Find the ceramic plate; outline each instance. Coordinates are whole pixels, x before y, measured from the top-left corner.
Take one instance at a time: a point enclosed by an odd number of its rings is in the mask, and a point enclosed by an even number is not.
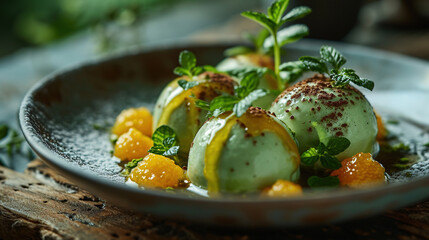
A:
[[[349,59],[348,66],[352,66],[362,75],[375,81],[376,89],[373,93],[363,90],[376,109],[384,116],[402,119],[400,124],[394,127],[406,141],[417,143],[415,151],[420,155],[420,161],[411,168],[396,174],[392,183],[374,188],[362,190],[339,190],[308,194],[294,198],[266,199],[255,197],[237,197],[207,198],[179,191],[173,193],[154,190],[141,190],[127,186],[119,173],[121,169],[109,154],[112,149],[108,132],[94,129],[94,124],[101,125],[112,124],[121,110],[130,107],[145,106],[151,109],[162,88],[175,77],[172,72],[177,63],[178,56],[181,50],[188,49],[196,54],[199,64],[217,64],[223,57],[223,50],[231,45],[178,46],[148,50],[88,63],[74,68],[58,72],[47,77],[31,89],[25,97],[20,110],[20,123],[25,137],[33,149],[43,160],[79,186],[115,204],[129,209],[175,219],[215,225],[253,227],[306,225],[340,221],[367,216],[411,204],[429,197],[429,168],[426,160],[429,156],[421,143],[428,140],[429,64],[421,60],[361,47],[328,42],[339,50]],[[287,48],[287,58],[293,60],[302,55],[318,55],[318,50],[324,42],[306,40]]]

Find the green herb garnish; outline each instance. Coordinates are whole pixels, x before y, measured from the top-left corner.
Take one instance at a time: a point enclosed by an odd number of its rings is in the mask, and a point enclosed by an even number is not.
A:
[[[355,70],[347,68],[341,68],[346,62],[346,60],[342,54],[334,48],[329,46],[322,46],[320,50],[320,58],[307,56],[300,57],[299,59],[304,65],[307,70],[312,71],[318,72],[322,74],[327,73],[334,82],[334,87],[345,87],[351,82],[359,86],[361,86],[370,90],[373,90],[375,83],[365,78],[361,78],[356,74]],[[332,69],[329,71],[328,65]]]
[[[94,130],[101,131],[110,131],[112,124],[108,122],[105,122],[101,124],[99,123],[94,123],[92,126]]]
[[[192,79],[193,77],[198,75],[204,72],[204,68],[199,66],[196,66],[196,59],[195,55],[191,52],[187,50],[185,50],[180,53],[179,58],[179,63],[181,66],[175,68],[174,71],[175,74],[181,76],[188,76]]]
[[[0,144],[0,152],[6,152],[9,157],[13,157],[13,153],[21,153],[21,146],[24,141],[24,139],[20,136],[16,130],[10,128],[9,126],[5,125],[1,125],[0,128],[0,139],[3,143],[4,140],[4,143]]]
[[[307,70],[304,64],[300,61],[294,61],[292,62],[287,62],[280,65],[280,69],[284,83],[290,83],[295,81],[304,74]]]
[[[263,89],[257,89],[261,75],[257,72],[249,72],[245,75],[241,81],[239,86],[235,87],[234,95],[220,96],[213,99],[210,103],[202,100],[197,100],[196,105],[201,108],[209,111],[209,115],[215,116],[216,117],[223,113],[227,111],[233,111],[237,117],[241,117],[247,110],[251,106],[253,102],[267,94],[267,91]]]
[[[0,154],[6,154],[9,160],[7,161],[0,157],[0,165],[4,165],[7,166],[13,164],[11,162],[16,155],[26,156],[29,160],[33,160],[35,156],[33,152],[25,144],[23,147],[24,138],[20,135],[18,131],[5,124],[0,124]]]
[[[141,162],[143,159],[144,158],[140,158],[138,159],[134,159],[126,164],[125,163],[124,168],[122,172],[121,173],[122,175],[127,176],[131,173],[132,169],[136,167],[140,161]]]
[[[347,138],[341,137],[333,137],[329,138],[327,134],[322,127],[315,122],[312,122],[312,124],[315,128],[318,134],[320,141],[319,145],[315,148],[313,147],[309,149],[301,154],[301,162],[306,165],[313,166],[316,162],[320,161],[322,166],[328,169],[337,169],[341,167],[341,163],[335,156],[346,150],[350,146],[350,142]]]
[[[199,83],[198,81],[187,81],[183,79],[181,79],[178,81],[178,85],[181,87],[185,90],[187,90],[196,86],[200,84]]]
[[[312,176],[308,178],[307,183],[311,188],[316,188],[325,187],[323,188],[330,187],[335,187],[339,186],[339,180],[337,176],[320,177],[316,176]]]
[[[304,25],[295,25],[289,26],[281,30],[279,29],[286,23],[301,18],[312,12],[311,9],[303,6],[294,8],[285,15],[284,15],[290,0],[277,0],[268,9],[267,14],[250,11],[243,12],[241,15],[254,21],[261,25],[272,35],[264,41],[264,47],[268,48],[272,47],[274,54],[275,70],[274,70],[278,83],[279,90],[283,90],[284,86],[283,82],[280,76],[280,48],[284,45],[296,41],[305,36],[308,35],[308,27]]]
[[[429,142],[428,142],[423,145],[423,146],[428,147],[429,147]]]
[[[393,167],[399,170],[404,170],[409,168],[411,166],[408,164],[395,163],[397,164],[392,164]]]
[[[6,125],[0,125],[0,140],[1,140],[7,136],[9,131],[9,127]]]
[[[395,120],[389,120],[385,122],[387,123],[386,124],[398,125],[399,123],[399,121]]]
[[[162,125],[156,129],[152,136],[153,143],[154,145],[147,151],[150,153],[156,154],[168,157],[173,159],[177,165],[182,166],[177,155],[179,150],[178,141],[179,141],[177,136],[174,130],[170,127],[166,125]]]

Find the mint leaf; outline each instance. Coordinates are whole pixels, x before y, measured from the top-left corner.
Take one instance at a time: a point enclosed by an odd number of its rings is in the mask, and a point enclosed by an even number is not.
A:
[[[173,72],[177,75],[182,76],[187,75],[185,76],[189,76],[192,79],[193,76],[197,76],[205,71],[205,67],[196,66],[196,59],[195,55],[191,52],[187,50],[185,50],[180,53],[179,58],[180,67],[176,67]]]
[[[303,64],[306,69],[310,71],[318,72],[322,74],[324,73],[328,73],[328,70],[326,64],[317,58],[308,56],[302,56],[304,57],[300,57],[299,59]]]
[[[0,125],[0,140],[4,138],[8,135],[9,129],[10,128],[6,125]]]
[[[323,60],[324,60],[331,65],[334,69],[338,71],[346,62],[346,60],[341,53],[334,48],[330,46],[322,46],[320,50],[320,54]]]
[[[320,156],[315,148],[311,148],[301,154],[301,162],[306,165],[310,165],[310,166],[314,164],[318,161]]]
[[[307,70],[304,66],[304,64],[300,61],[296,61],[294,62],[287,62],[280,65],[281,76],[282,78],[283,83],[290,83],[295,81],[303,75]]]
[[[189,70],[182,67],[177,67],[173,70],[174,74],[181,76],[187,75],[188,76],[192,77],[192,73]]]
[[[323,166],[328,169],[334,169],[332,170],[338,169],[342,166],[339,160],[334,156],[328,154],[324,154],[320,156],[320,161],[322,165]]]
[[[150,153],[156,154],[159,155],[163,155],[166,150],[166,148],[162,145],[155,145],[151,147],[148,151]]]
[[[185,90],[187,90],[196,86],[200,83],[196,81],[187,81],[183,79],[181,79],[178,81],[178,85],[184,89]]]
[[[302,38],[308,35],[309,34],[309,30],[307,26],[302,24],[295,24],[297,25],[292,25],[283,29],[278,32],[278,37],[279,45],[281,46],[297,41]]]
[[[289,0],[280,0],[272,3],[270,7],[268,9],[268,15],[272,21],[273,19],[273,21],[278,24],[280,21],[282,17],[282,16],[286,9],[289,3]]]
[[[293,71],[298,70],[302,71],[306,69],[301,61],[294,61],[290,62],[287,62],[280,65],[280,70],[283,71]]]
[[[189,70],[196,66],[196,59],[195,55],[191,52],[187,50],[185,50],[181,52],[179,56],[179,62],[182,67]]]
[[[196,67],[192,68],[191,72],[193,76],[196,76],[204,72],[206,70],[202,67]]]
[[[241,15],[258,23],[268,30],[272,33],[276,31],[276,23],[265,15],[261,13],[250,11],[244,11],[246,12],[242,12]]]
[[[234,105],[233,110],[235,114],[237,117],[241,117],[247,110],[252,104],[255,101],[261,97],[265,96],[268,93],[263,89],[257,89],[241,100],[236,104]]]
[[[309,34],[309,30],[307,26],[302,24],[297,24],[285,28],[277,32],[277,39],[280,47],[293,42],[297,41],[302,38],[308,35]],[[264,44],[264,48],[270,48],[274,46],[274,39],[273,37],[269,37],[265,40]]]
[[[147,151],[150,153],[161,155],[172,158],[175,162],[177,165],[181,166],[182,164],[178,158],[177,156],[179,148],[178,143],[178,138],[176,134],[172,128],[166,125],[162,125],[156,129],[152,136],[152,138],[154,145]]]
[[[300,7],[296,7],[289,11],[282,19],[282,21],[283,23],[299,19],[304,17],[312,12],[312,11],[309,7],[303,6],[298,6]]]
[[[336,176],[321,177],[315,176],[310,176],[307,181],[308,185],[312,188],[329,187],[335,187],[339,186],[340,183],[338,177]]]
[[[327,148],[327,152],[331,155],[337,155],[344,151],[349,147],[351,143],[350,142],[347,138],[343,137],[336,137],[334,138],[330,138],[328,144]]]
[[[238,67],[240,68],[235,68],[227,72],[228,75],[242,79],[243,78],[248,74],[252,72],[256,72],[261,77],[266,74],[270,74],[274,76],[275,76],[273,71],[271,69],[264,67]]]
[[[373,90],[375,86],[374,82],[368,79],[364,78],[359,78],[359,80],[356,79],[350,80],[357,85],[365,88],[372,91]]]
[[[328,74],[328,68],[326,65],[327,62],[332,68],[330,72],[330,77],[333,81],[333,86],[339,88],[347,86],[352,82],[357,85],[368,89],[372,91],[374,87],[374,82],[369,80],[365,78],[361,78],[356,74],[355,70],[347,68],[341,68],[346,62],[346,60],[342,54],[334,48],[329,46],[322,46],[320,50],[321,59],[314,57],[304,56],[298,59],[302,61],[307,70],[314,71],[324,74],[324,73]]]
[[[164,145],[164,140],[168,138],[177,138],[177,136],[173,129],[170,127],[166,125],[162,125],[156,129],[152,136],[152,138],[154,145]]]
[[[169,137],[163,140],[163,145],[167,148],[169,148],[175,146],[177,142],[177,139],[174,137]]]
[[[258,87],[261,76],[261,75],[256,72],[257,71],[253,71],[247,73],[240,82],[240,86],[235,89],[235,90],[237,93],[237,95],[240,99],[243,98],[253,91]]]
[[[214,113],[212,114],[216,117],[220,115],[222,113],[226,111],[230,111],[232,110],[234,106],[238,101],[237,97],[233,96],[218,96],[211,101],[210,106],[210,111]],[[217,111],[215,113],[215,110],[219,110]]]
[[[124,170],[120,173],[125,176],[126,176],[130,174],[133,168],[137,167],[138,163],[142,161],[143,159],[144,158],[140,158],[138,159],[134,159],[129,162],[128,163],[124,165]]]
[[[213,66],[209,65],[205,65],[204,67],[203,65],[203,70],[206,72],[220,73],[222,72],[218,70]]]
[[[174,156],[178,154],[179,146],[173,146],[171,147],[162,154],[164,156]]]
[[[241,55],[253,52],[255,51],[251,48],[244,46],[237,46],[235,47],[226,49],[224,52],[224,55],[228,57],[237,56],[237,55]]]
[[[353,69],[344,68],[337,74],[335,70],[331,70],[330,78],[335,81],[333,85],[333,86],[337,87],[341,87],[346,86],[351,82],[355,83],[356,85],[361,86],[368,89],[372,91],[374,87],[374,82],[364,78],[360,78],[355,72]]]
[[[206,101],[198,99],[196,99],[195,102],[196,106],[204,110],[205,110],[209,111],[210,109],[210,103],[209,103]]]

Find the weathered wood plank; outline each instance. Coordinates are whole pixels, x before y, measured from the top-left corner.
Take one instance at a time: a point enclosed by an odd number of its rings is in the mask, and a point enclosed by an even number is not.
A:
[[[390,239],[429,239],[429,201],[396,211],[389,212],[381,216],[344,223],[307,228],[262,230],[230,229],[212,228],[208,226],[192,226],[176,222],[162,220],[146,215],[123,210],[109,204],[86,191],[82,190],[56,173],[40,161],[33,161],[28,167],[26,173],[18,173],[6,168],[0,168],[0,239],[7,239],[208,239],[315,239],[360,239],[364,238],[373,239],[385,238]]]

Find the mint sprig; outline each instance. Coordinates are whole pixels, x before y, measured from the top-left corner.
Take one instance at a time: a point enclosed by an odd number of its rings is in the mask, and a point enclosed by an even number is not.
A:
[[[207,102],[202,100],[196,100],[196,106],[209,111],[209,115],[216,117],[225,112],[229,111],[233,111],[237,117],[241,117],[247,110],[252,104],[255,101],[261,97],[265,96],[268,92],[263,89],[257,89],[261,75],[257,71],[253,71],[245,74],[242,79],[239,86],[235,87],[234,95],[225,95],[214,98],[211,102]]]
[[[271,4],[271,5],[268,9],[267,14],[257,12],[249,11],[242,12],[241,15],[256,22],[261,25],[270,33],[271,37],[267,38],[264,43],[264,47],[268,47],[272,46],[274,54],[275,69],[274,71],[278,82],[279,90],[283,90],[284,86],[280,76],[280,72],[279,68],[281,59],[280,58],[280,48],[285,44],[298,40],[304,36],[308,35],[308,28],[304,25],[294,25],[286,28],[279,32],[280,28],[286,23],[303,17],[312,12],[311,9],[304,6],[294,8],[285,15],[285,12],[289,3],[289,0],[277,0]]]
[[[338,87],[343,87],[347,86],[351,82],[359,86],[363,87],[372,91],[374,87],[374,82],[370,80],[365,78],[361,78],[356,74],[355,70],[347,68],[341,68],[347,61],[341,53],[334,48],[330,46],[322,46],[320,49],[320,58],[307,56],[300,57],[299,59],[303,64],[308,71],[318,72],[322,74],[328,74],[330,78],[334,81],[333,86]]]
[[[177,156],[179,148],[178,143],[179,141],[177,136],[174,130],[170,127],[166,125],[162,125],[156,129],[152,136],[153,143],[154,145],[147,151],[150,153],[156,154],[168,157],[173,159],[177,165],[181,166],[179,160]]]
[[[334,187],[339,186],[340,183],[338,177],[336,176],[320,177],[316,176],[312,176],[307,179],[307,184],[312,188],[321,188]]]
[[[329,139],[328,143],[326,145],[321,141],[317,147],[318,148],[311,148],[301,154],[301,162],[306,165],[313,166],[316,162],[320,161],[321,165],[326,168],[335,170],[341,167],[341,163],[335,156],[344,151],[350,146],[350,142],[347,138],[341,137],[334,137]]]
[[[195,55],[191,52],[187,50],[185,50],[180,53],[179,58],[179,62],[181,66],[175,68],[174,71],[175,74],[181,76],[189,76],[192,80],[192,77],[200,74],[204,72],[204,68],[199,66],[196,66],[196,59]]]
[[[305,66],[304,65],[301,61],[291,61],[293,62],[288,62],[280,64],[280,70],[282,75],[282,79],[284,84],[291,83],[297,80],[307,71]]]

